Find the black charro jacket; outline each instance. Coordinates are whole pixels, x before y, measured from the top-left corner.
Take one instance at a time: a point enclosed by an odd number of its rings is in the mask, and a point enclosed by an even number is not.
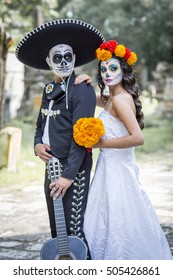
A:
[[[73,138],[73,126],[79,118],[86,117],[93,117],[95,112],[96,100],[95,93],[92,86],[84,82],[78,85],[74,85],[75,75],[73,72],[70,80],[68,88],[68,109],[66,109],[66,96],[64,91],[54,101],[53,105],[52,110],[60,110],[58,115],[49,117],[49,134],[50,146],[52,154],[56,157],[62,160],[66,158],[68,162],[62,174],[63,177],[68,178],[74,180],[83,162],[87,152],[85,148],[80,146],[76,144]],[[43,93],[41,106],[36,125],[36,130],[34,140],[34,148],[39,143],[43,143],[42,139],[44,128],[46,121],[46,116],[41,113],[42,109],[48,109],[50,100],[47,96],[45,89],[44,89]]]

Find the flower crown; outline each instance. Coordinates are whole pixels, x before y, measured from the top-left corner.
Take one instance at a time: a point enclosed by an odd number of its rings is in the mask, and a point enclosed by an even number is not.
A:
[[[103,61],[111,59],[113,54],[115,54],[116,57],[125,58],[126,61],[128,65],[133,65],[137,60],[137,55],[133,52],[129,51],[131,50],[127,48],[123,45],[122,44],[118,44],[115,40],[111,40],[101,44],[100,46],[96,51],[96,56],[99,61]]]

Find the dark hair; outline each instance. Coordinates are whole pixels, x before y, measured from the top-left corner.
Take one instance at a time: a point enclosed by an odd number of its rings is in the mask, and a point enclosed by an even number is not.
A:
[[[144,128],[144,124],[143,120],[144,116],[142,110],[142,105],[141,101],[139,97],[141,93],[141,92],[137,83],[136,79],[135,74],[131,66],[127,64],[126,60],[124,59],[119,59],[120,64],[122,69],[123,74],[123,78],[121,83],[123,88],[130,94],[131,94],[132,98],[133,98],[136,109],[136,118],[141,130]],[[104,94],[105,85],[102,80],[101,75],[101,70],[100,63],[102,62],[99,62],[98,67],[98,85],[101,91],[100,93],[102,98],[103,102],[106,102],[108,98]]]

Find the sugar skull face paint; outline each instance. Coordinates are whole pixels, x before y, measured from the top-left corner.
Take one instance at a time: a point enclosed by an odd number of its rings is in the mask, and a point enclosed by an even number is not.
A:
[[[100,65],[101,69],[101,76],[103,81],[106,86],[113,86],[119,84],[122,80],[123,75],[121,67],[119,60],[115,58],[111,58],[111,59],[106,61],[102,61]]]
[[[75,56],[72,49],[69,45],[64,44],[60,44],[55,46],[49,51],[49,55],[46,59],[47,62],[53,73],[63,78],[65,78],[69,76],[72,72],[74,68],[75,58]]]

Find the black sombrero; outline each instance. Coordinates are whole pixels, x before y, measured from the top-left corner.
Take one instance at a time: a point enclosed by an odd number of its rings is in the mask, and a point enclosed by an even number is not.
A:
[[[67,44],[71,46],[73,50],[76,55],[76,60],[75,67],[77,67],[90,62],[96,58],[95,53],[96,49],[100,46],[101,43],[105,41],[103,36],[100,31],[90,24],[79,20],[73,19],[61,19],[46,23],[36,28],[31,32],[26,35],[20,42],[17,47],[15,53],[18,60],[23,63],[31,67],[45,70],[49,70],[49,67],[46,62],[46,58],[49,52],[52,47],[58,44]]]

